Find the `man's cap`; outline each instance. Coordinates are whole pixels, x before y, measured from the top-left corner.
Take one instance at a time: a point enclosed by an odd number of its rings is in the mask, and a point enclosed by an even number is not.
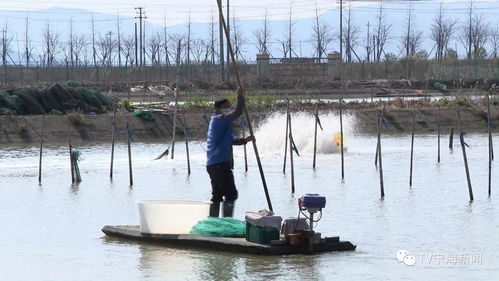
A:
[[[229,102],[229,100],[225,98],[217,100],[216,100],[214,104],[214,107],[217,108],[218,108],[227,102]]]

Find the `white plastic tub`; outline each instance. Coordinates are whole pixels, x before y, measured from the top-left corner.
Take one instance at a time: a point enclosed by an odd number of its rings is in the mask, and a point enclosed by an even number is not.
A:
[[[198,222],[208,217],[211,201],[177,200],[139,200],[138,204],[140,219],[140,229],[141,233],[156,234],[188,234],[193,226]]]

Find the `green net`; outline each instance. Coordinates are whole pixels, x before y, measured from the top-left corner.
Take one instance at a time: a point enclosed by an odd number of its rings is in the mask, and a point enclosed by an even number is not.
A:
[[[138,109],[136,109],[133,113],[132,111],[132,115],[137,116],[141,118],[146,121],[153,122],[155,122],[155,118],[154,114],[150,111]]]
[[[62,83],[64,85],[62,86],[70,87],[74,88],[82,86],[76,81],[70,80],[67,81]]]
[[[245,237],[246,233],[246,222],[242,221],[232,218],[223,218],[209,217],[201,221],[200,221],[191,229],[190,234],[197,236],[220,237]]]
[[[4,109],[2,110],[3,114],[13,113],[17,113],[21,111],[22,107],[22,104],[20,100],[17,96],[10,95],[10,94],[6,92],[0,91],[0,107]]]

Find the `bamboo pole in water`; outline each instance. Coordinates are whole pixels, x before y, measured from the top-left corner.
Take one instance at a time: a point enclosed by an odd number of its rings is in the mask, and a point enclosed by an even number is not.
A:
[[[283,170],[283,174],[285,174],[286,170],[286,162],[288,145],[288,141],[289,135],[288,137],[289,123],[289,102],[290,104],[289,98],[287,98],[286,113],[286,121],[285,140],[284,155]]]
[[[341,159],[341,173],[342,181],[344,178],[344,146],[343,137],[344,139],[343,130],[343,126],[342,107],[342,99],[341,97],[339,101],[340,117],[340,141]],[[343,80],[342,82],[342,96],[343,94]],[[343,63],[340,63],[340,67],[342,64]]]
[[[248,170],[247,154],[247,150],[246,143],[243,145],[244,155],[244,162],[245,172],[249,171]],[[240,124],[242,132],[242,136],[244,140],[246,136],[245,127],[244,121],[241,117]]]
[[[491,129],[490,107],[490,98],[488,93],[486,94],[487,100],[487,115],[488,135],[488,163],[488,195],[490,198],[491,194],[491,175],[493,155],[493,147]]]
[[[381,134],[380,133],[382,121],[382,118],[380,121],[380,114],[377,110],[376,112],[377,128],[377,135]],[[379,148],[378,144],[379,140],[378,138],[377,142],[375,156],[375,163],[374,163],[377,168],[378,165],[378,158]]]
[[[491,157],[491,160],[494,160],[494,153],[492,137],[492,126],[490,114],[490,95],[487,94],[487,110],[488,128],[489,146],[490,153]],[[490,92],[492,93],[492,89]]]
[[[187,162],[188,174],[189,176],[191,173],[190,158],[189,151],[188,136],[188,132],[187,128],[185,110],[183,113],[184,133],[186,149]]]
[[[437,159],[437,163],[440,163],[440,153],[441,135],[441,123],[440,119],[441,113],[441,109],[439,105],[438,107],[437,124],[437,136],[438,142]]]
[[[381,124],[383,119],[384,111],[384,104],[381,112],[378,116],[378,132],[377,136],[378,140],[377,142],[377,146],[379,165],[380,185],[381,198],[383,199],[385,195],[384,190],[383,168],[382,163],[382,159],[381,140]]]
[[[113,178],[113,174],[114,158],[115,143],[116,121],[116,106],[113,102],[113,112],[112,130],[112,139],[111,150],[110,169],[110,179],[112,182]]]
[[[128,152],[129,168],[129,175],[130,187],[134,186],[133,185],[133,177],[132,164],[131,145],[131,133],[130,128],[128,123],[128,121],[126,125],[127,133],[127,148]]]
[[[415,104],[413,108],[412,125],[411,144],[410,164],[410,173],[409,184],[412,188],[413,167],[413,161],[414,147],[414,143],[415,125],[415,117],[416,113],[415,108]]]
[[[468,163],[467,158],[465,145],[464,138],[464,133],[462,132],[461,125],[460,113],[459,108],[457,110],[458,128],[460,135],[460,140],[465,167],[465,171],[467,180],[470,199],[470,201],[474,201],[472,186],[470,176]]]
[[[40,144],[39,157],[39,172],[38,179],[39,183],[41,183],[42,171],[42,157],[43,151],[44,133],[44,120],[45,114],[42,115],[41,130]]]
[[[70,125],[70,121],[68,117],[68,125],[67,129],[68,133],[68,140],[70,159],[71,175],[72,183],[76,182],[75,181],[75,174],[73,162],[73,158],[72,147],[71,138]]]
[[[449,148],[452,152],[453,148],[453,141],[454,129],[452,126],[450,130],[449,143]]]
[[[178,94],[179,88],[178,83],[180,71],[180,50],[181,42],[179,39],[178,50],[177,48],[176,67],[177,71],[176,76],[176,82],[174,92],[174,98],[175,104],[174,102],[173,123],[172,134],[171,153],[171,159],[174,159],[175,142],[176,134],[176,124],[178,105]]]
[[[289,147],[290,159],[291,179],[291,191],[293,195],[295,191],[294,171],[293,151],[293,142],[292,129],[291,116],[289,113],[287,119],[288,117],[289,133]]]
[[[314,135],[314,139],[313,156],[313,167],[315,170],[316,164],[316,158],[317,142],[317,138],[318,120],[318,108],[319,100],[318,98],[315,108],[315,115],[314,122],[315,120]]]
[[[265,178],[257,146],[255,141],[252,142],[255,154],[264,191],[268,206],[271,211],[273,211],[272,205]],[[229,50],[235,75],[236,75],[237,82],[239,87],[242,88],[242,85],[239,73],[237,64],[230,40],[228,40],[227,43]],[[221,0],[217,0],[217,3],[220,17],[226,37],[226,38],[230,38],[228,35],[228,31],[223,14]],[[250,136],[254,137],[254,134],[249,115],[246,105],[244,108],[245,116]]]

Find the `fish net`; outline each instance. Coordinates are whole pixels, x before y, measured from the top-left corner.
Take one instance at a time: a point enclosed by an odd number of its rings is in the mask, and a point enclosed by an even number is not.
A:
[[[197,236],[220,237],[237,237],[241,238],[246,236],[246,222],[242,221],[232,218],[225,218],[209,217],[201,221],[200,221],[191,229],[190,234]]]

